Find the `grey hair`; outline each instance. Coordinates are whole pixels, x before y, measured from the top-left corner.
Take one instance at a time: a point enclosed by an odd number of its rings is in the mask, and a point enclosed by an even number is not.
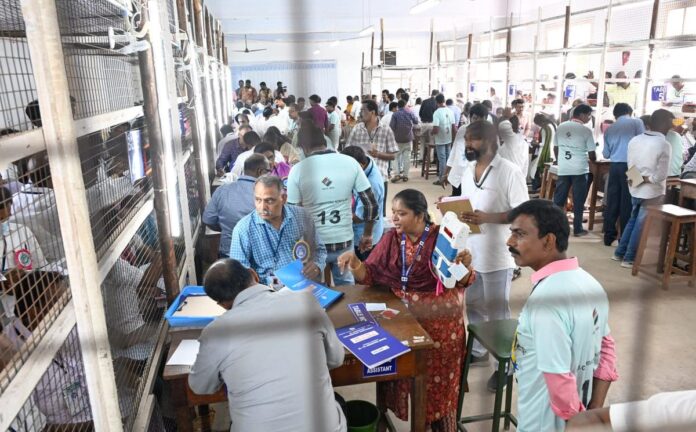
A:
[[[267,188],[271,187],[275,187],[282,193],[284,188],[282,181],[279,177],[272,175],[263,175],[256,179],[255,185],[260,184]]]

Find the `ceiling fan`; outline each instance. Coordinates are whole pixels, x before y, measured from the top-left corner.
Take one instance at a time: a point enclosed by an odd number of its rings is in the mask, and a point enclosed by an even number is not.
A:
[[[247,36],[245,33],[244,37],[245,45],[245,49],[243,50],[233,50],[233,52],[251,53],[252,52],[264,51],[268,49],[262,48],[264,49],[249,49],[247,43]]]

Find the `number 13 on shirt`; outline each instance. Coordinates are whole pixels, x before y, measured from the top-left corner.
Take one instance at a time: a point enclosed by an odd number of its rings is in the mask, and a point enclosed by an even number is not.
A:
[[[341,221],[340,210],[332,210],[327,214],[326,210],[321,212],[317,215],[322,225],[325,225],[327,222],[331,224],[337,224]]]

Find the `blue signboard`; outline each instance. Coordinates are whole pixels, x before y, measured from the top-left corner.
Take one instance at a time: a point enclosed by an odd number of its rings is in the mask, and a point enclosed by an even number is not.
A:
[[[516,94],[516,85],[512,84],[509,84],[508,89],[508,95],[512,97],[514,97]]]
[[[475,83],[471,83],[470,86],[470,93],[475,93],[476,89],[476,85]]]
[[[666,90],[666,86],[662,85],[657,85],[659,86],[652,86],[651,91],[651,101],[661,101],[665,99]]]
[[[396,358],[374,368],[369,369],[367,366],[363,365],[363,378],[367,378],[371,377],[382,376],[394,375],[397,373]]]
[[[565,88],[564,96],[569,99],[571,99],[575,98],[576,90],[576,86],[574,85],[567,85]]]

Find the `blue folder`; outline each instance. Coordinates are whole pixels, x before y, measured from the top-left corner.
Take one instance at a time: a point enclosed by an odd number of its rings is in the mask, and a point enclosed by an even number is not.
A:
[[[300,259],[290,263],[274,272],[280,281],[290,289],[294,291],[300,291],[306,289],[311,289],[314,296],[317,300],[322,308],[326,309],[342,297],[343,293],[329,288],[312,280],[306,278],[302,273],[303,264]]]

